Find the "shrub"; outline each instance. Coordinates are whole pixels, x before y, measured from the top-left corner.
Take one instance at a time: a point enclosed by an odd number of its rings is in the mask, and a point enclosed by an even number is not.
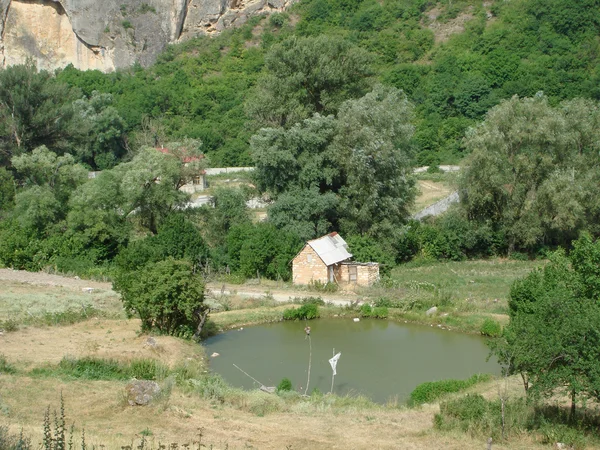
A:
[[[113,359],[102,359],[89,357],[78,359],[64,357],[58,365],[58,373],[64,375],[79,379],[98,380],[122,380],[127,379],[127,375],[126,371],[118,361]]]
[[[363,317],[371,317],[372,311],[372,309],[370,305],[366,303],[362,305],[361,306],[360,311],[360,315]]]
[[[292,301],[295,303],[308,304],[312,304],[320,306],[324,306],[326,304],[324,300],[320,297],[314,297],[310,296],[312,297],[308,297],[294,298]]]
[[[376,307],[394,308],[398,308],[401,306],[399,302],[391,299],[387,297],[380,297],[373,302],[373,307],[378,308]]]
[[[309,290],[313,290],[318,292],[322,292],[329,293],[337,292],[339,287],[336,283],[329,282],[325,283],[319,280],[314,280],[310,282],[308,286]]]
[[[434,401],[447,394],[459,392],[478,383],[490,380],[491,376],[487,374],[477,374],[466,380],[444,380],[432,382],[426,382],[419,385],[411,392],[409,400],[409,405],[418,405]]]
[[[29,450],[34,448],[31,444],[30,438],[24,436],[22,431],[20,435],[14,435],[9,433],[8,427],[4,426],[0,426],[0,449],[9,450]]]
[[[129,20],[125,20],[121,23],[123,27],[125,30],[133,28],[133,26]]]
[[[366,303],[361,305],[360,312],[361,317],[370,317],[374,318],[383,319],[387,318],[389,314],[387,307],[383,306],[379,306],[373,307]]]
[[[156,9],[152,6],[146,3],[142,3],[139,9],[140,14],[142,14],[150,12],[156,14]]]
[[[540,427],[539,432],[542,437],[542,443],[552,445],[558,442],[565,444],[570,448],[578,450],[586,448],[586,439],[581,431],[565,424],[545,423]]]
[[[286,14],[278,13],[274,13],[270,15],[269,19],[269,23],[272,27],[277,28],[281,28],[285,23],[287,19],[287,15]]]
[[[113,284],[116,291],[120,293],[128,316],[138,315],[142,322],[142,330],[147,331],[155,329],[162,333],[185,337],[199,337],[202,331],[202,325],[209,310],[204,303],[204,285],[200,275],[195,273],[190,263],[186,261],[178,261],[171,258],[164,261],[149,264],[138,271],[118,273]]]
[[[440,413],[434,417],[434,428],[447,431],[452,430],[457,430],[475,437],[491,437],[495,440],[503,438],[502,433],[502,405],[500,400],[488,401],[478,394],[468,394],[461,398],[441,403],[440,408]],[[527,404],[525,399],[507,400],[504,404],[504,437],[520,434],[527,429],[533,414],[533,408]]]
[[[372,317],[380,319],[385,319],[389,316],[388,308],[383,306],[381,307],[377,307],[373,308],[371,316]]]
[[[314,319],[319,317],[319,313],[318,306],[313,303],[308,303],[303,305],[298,308],[291,308],[284,310],[283,316],[284,320],[309,320]]]
[[[113,359],[93,358],[95,357],[74,358],[64,357],[58,365],[54,367],[50,366],[34,369],[31,375],[44,376],[58,376],[70,378],[92,380],[127,380],[133,378],[152,380],[161,380],[167,377],[169,372],[168,367],[158,361],[151,359],[136,359],[129,362],[123,362]]]
[[[13,319],[8,319],[4,321],[0,321],[0,330],[2,330],[6,332],[12,332],[17,331],[19,327],[17,321]]]
[[[277,387],[277,391],[280,392],[287,391],[291,391],[293,386],[291,380],[288,378],[283,378],[280,382]]]
[[[481,326],[480,331],[483,336],[492,337],[500,337],[502,333],[502,326],[496,321],[487,317]]]
[[[9,363],[8,362],[3,354],[0,354],[0,374],[5,373],[11,374],[16,372],[16,370],[14,366],[13,366]]]

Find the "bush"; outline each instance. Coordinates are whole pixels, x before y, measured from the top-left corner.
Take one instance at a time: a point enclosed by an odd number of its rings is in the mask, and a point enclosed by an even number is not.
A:
[[[369,304],[365,303],[366,304],[362,304],[360,308],[360,313],[361,317],[371,317],[372,312],[372,308]]]
[[[492,337],[500,337],[502,333],[502,326],[496,321],[487,317],[481,326],[480,331],[483,336]]]
[[[266,223],[238,225],[231,228],[227,235],[227,249],[231,270],[236,271],[249,278],[256,277],[257,273],[267,278],[275,280],[288,280],[291,276],[291,267],[289,263],[302,247],[302,243],[296,235],[276,229],[272,224]]]
[[[161,380],[167,377],[169,372],[168,367],[158,361],[151,359],[135,359],[129,362],[123,362],[113,359],[107,359],[90,357],[78,358],[64,357],[56,367],[48,366],[42,368],[34,369],[31,374],[39,376],[58,376],[70,378],[90,380],[127,380],[133,378],[149,380]]]
[[[288,378],[283,378],[280,382],[277,387],[277,391],[280,392],[287,391],[291,391],[293,387],[291,380]]]
[[[440,413],[434,417],[434,428],[445,431],[457,430],[475,437],[491,437],[495,440],[502,439],[502,405],[500,400],[488,401],[478,394],[469,394],[458,399],[440,403]],[[504,407],[504,437],[519,434],[526,430],[533,414],[533,408],[527,405],[525,399],[505,400]]]
[[[4,426],[0,426],[0,449],[7,450],[29,450],[34,448],[31,444],[30,438],[24,436],[22,431],[20,435],[13,435],[9,433],[8,427]]]
[[[9,363],[8,362],[3,354],[0,354],[0,374],[5,373],[11,374],[16,373],[16,370],[14,366],[13,366]]]
[[[490,380],[492,376],[485,374],[477,374],[466,380],[444,380],[433,382],[428,382],[420,384],[411,392],[409,400],[409,405],[418,405],[426,403],[430,403],[447,394],[459,392],[478,383]]]
[[[303,304],[312,304],[320,306],[324,306],[325,305],[325,301],[320,297],[305,297],[298,299],[294,299],[294,301],[298,301]]]
[[[380,297],[373,302],[373,307],[378,308],[378,307],[393,308],[397,308],[401,307],[401,306],[400,302],[391,299],[387,297]]]
[[[129,316],[138,315],[142,322],[142,331],[148,331],[154,329],[162,333],[189,338],[193,336],[198,338],[202,331],[200,326],[209,311],[204,303],[204,285],[200,275],[195,273],[190,263],[186,261],[177,261],[170,258],[164,261],[149,264],[140,270],[131,272],[120,272],[115,278],[114,289],[121,294],[125,309]]]
[[[369,317],[381,319],[385,319],[389,316],[388,308],[384,306],[379,306],[373,307],[366,303],[361,305],[360,312],[361,317],[365,317],[365,318]]]
[[[285,23],[287,19],[287,15],[286,14],[278,13],[274,13],[270,15],[269,19],[269,23],[272,27],[277,28],[281,28]]]
[[[388,308],[384,306],[380,306],[382,307],[374,307],[372,311],[371,317],[379,319],[385,319],[389,316]]]
[[[3,321],[0,321],[0,330],[2,330],[5,332],[12,332],[17,331],[19,327],[17,321],[13,319],[7,319]]]
[[[298,308],[291,308],[284,310],[283,316],[284,320],[309,320],[314,319],[319,317],[319,313],[318,306],[313,303],[304,304]]]
[[[565,424],[545,423],[540,427],[539,432],[542,437],[542,443],[552,445],[558,442],[565,444],[570,448],[577,450],[586,448],[586,439],[581,431]]]
[[[318,292],[331,293],[337,292],[339,287],[336,283],[329,282],[325,283],[319,280],[312,280],[308,286],[309,290],[313,290]]]

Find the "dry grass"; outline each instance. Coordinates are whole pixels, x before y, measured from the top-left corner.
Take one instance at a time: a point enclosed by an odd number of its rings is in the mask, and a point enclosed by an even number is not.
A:
[[[116,293],[111,290],[95,288],[89,293],[75,287],[53,286],[49,289],[48,285],[24,283],[18,281],[2,280],[2,289],[0,293],[0,320],[12,319],[18,322],[26,322],[34,320],[45,314],[51,314],[64,312],[68,310],[85,311],[93,308],[101,313],[112,317],[122,315],[123,311],[122,303]]]
[[[198,359],[203,357],[202,347],[192,343],[168,336],[153,337],[154,345],[148,345],[148,336],[139,334],[140,324],[139,320],[91,320],[68,326],[37,328],[29,327],[10,333],[6,333],[0,336],[0,352],[4,354],[10,362],[28,368],[47,363],[57,363],[65,356],[77,358],[87,356],[125,360],[144,358],[151,358],[159,360],[172,367],[178,362],[190,358]]]
[[[31,379],[26,377],[4,376],[0,388],[0,396],[9,412],[8,417],[0,418],[0,423],[10,423],[16,433],[21,427],[37,441],[41,441],[41,421],[46,407],[57,408],[61,390],[65,400],[68,423],[75,421],[78,433],[84,427],[88,444],[103,444],[110,450],[130,443],[131,439],[145,430],[152,435],[148,438],[157,442],[191,442],[198,439],[198,430],[202,428],[202,441],[217,448],[300,449],[451,449],[478,450],[484,447],[484,441],[459,434],[442,434],[434,432],[431,427],[433,416],[438,410],[436,404],[413,410],[380,408],[367,410],[346,410],[342,415],[326,409],[322,410],[309,404],[287,412],[269,414],[264,417],[204,400],[175,391],[167,403],[146,407],[128,407],[122,400],[123,383],[109,382],[61,382],[49,379]],[[493,447],[499,449],[511,448],[516,449],[544,448],[528,440]]]
[[[427,207],[448,196],[453,190],[449,183],[424,180],[418,180],[417,185],[420,193],[416,197],[413,209],[416,213],[417,212]]]

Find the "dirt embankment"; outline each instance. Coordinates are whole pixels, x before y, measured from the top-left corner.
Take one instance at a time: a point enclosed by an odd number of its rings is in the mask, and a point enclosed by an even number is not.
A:
[[[58,286],[76,289],[82,289],[89,288],[107,290],[112,290],[112,283],[106,282],[99,282],[79,279],[78,277],[68,277],[60,275],[49,274],[44,272],[29,272],[20,270],[4,269],[0,269],[0,286],[2,281],[9,281],[25,283],[36,285]]]

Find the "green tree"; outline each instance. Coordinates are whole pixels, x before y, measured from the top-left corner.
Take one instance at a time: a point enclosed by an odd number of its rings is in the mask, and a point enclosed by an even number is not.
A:
[[[112,106],[113,99],[111,94],[93,91],[89,98],[84,97],[75,101],[73,105],[75,114],[74,120],[77,124],[79,135],[78,155],[81,160],[95,169],[101,170],[113,167],[122,157],[125,153],[124,138],[125,123],[114,106]]]
[[[321,236],[331,231],[336,220],[338,200],[337,196],[331,192],[321,193],[315,188],[296,191],[290,190],[280,195],[275,203],[268,208],[268,221],[280,229],[294,234],[304,241]]]
[[[164,154],[153,148],[145,148],[136,155],[131,162],[121,164],[114,169],[122,172],[121,192],[126,202],[125,211],[138,217],[142,226],[156,235],[160,222],[173,211],[184,206],[190,196],[178,189],[186,183],[184,172],[183,162],[174,155]]]
[[[316,113],[313,117],[304,120],[288,129],[278,128],[264,128],[251,138],[251,149],[255,164],[255,176],[260,190],[267,191],[274,196],[292,189],[306,189],[317,188],[321,193],[330,190],[336,190],[339,185],[340,169],[340,162],[331,150],[330,146],[335,136],[337,128],[337,122],[333,116],[322,116]]]
[[[70,231],[81,236],[88,247],[97,249],[102,252],[103,258],[111,259],[119,252],[120,248],[127,245],[132,227],[127,215],[127,202],[121,188],[123,173],[118,170],[105,170],[92,179],[77,188],[70,197],[67,224]]]
[[[372,91],[360,99],[347,101],[341,106],[338,116],[338,131],[334,145],[337,162],[343,166],[344,174],[343,186],[339,189],[341,217],[340,222],[343,232],[350,234],[371,234],[375,236],[389,236],[399,224],[405,223],[410,214],[409,209],[413,202],[416,193],[414,180],[410,163],[411,149],[411,140],[414,130],[412,123],[412,106],[402,91],[377,85]]]
[[[246,277],[254,277],[258,274],[274,280],[288,280],[291,275],[291,261],[302,246],[302,241],[294,234],[276,229],[271,223],[259,223],[236,226],[231,229],[227,236],[227,249],[231,270],[239,273]]]
[[[213,207],[208,210],[209,218],[208,222],[209,234],[213,243],[222,244],[230,228],[236,225],[245,224],[250,222],[250,216],[246,205],[247,195],[241,188],[231,188],[219,187],[215,189],[211,202]]]
[[[46,186],[50,188],[59,202],[66,203],[69,197],[75,188],[87,181],[88,171],[81,165],[76,162],[74,157],[68,153],[60,156],[50,150],[45,146],[40,146],[29,153],[16,156],[12,158],[12,164],[22,185],[23,189],[35,186]]]
[[[596,102],[578,100],[565,102],[554,109],[541,93],[532,98],[513,98],[492,109],[483,123],[469,132],[465,142],[472,154],[460,182],[461,200],[471,220],[493,224],[497,228],[503,228],[507,235],[509,252],[517,248],[531,249],[544,243],[567,243],[580,231],[594,225],[598,210],[588,193],[598,178],[597,172],[600,166],[599,148],[600,136],[597,126],[600,116],[600,110]]]
[[[14,202],[15,190],[16,189],[14,177],[12,173],[3,167],[0,167],[0,211],[9,209],[13,206]]]
[[[554,253],[546,266],[515,282],[511,288],[509,303],[510,323],[505,329],[502,339],[492,347],[509,373],[521,373],[526,391],[531,397],[550,396],[560,392],[567,393],[571,399],[571,412],[575,413],[577,401],[589,398],[600,399],[600,371],[597,362],[600,357],[600,334],[597,325],[600,320],[600,303],[595,295],[597,275],[590,277],[587,268],[593,267],[600,257],[600,243],[593,243],[589,235],[576,243],[577,251],[568,258],[562,250]],[[595,268],[590,272],[597,273],[599,269]]]
[[[78,95],[78,90],[69,88],[66,84],[57,82],[50,74],[44,71],[38,72],[34,64],[30,62],[26,64],[11,66],[0,71],[0,163],[6,165],[12,157],[28,152],[41,145],[46,145],[52,150],[60,154],[72,148],[70,140],[74,131],[72,127],[73,112],[72,103]]]
[[[139,316],[142,322],[142,331],[156,330],[166,334],[199,338],[210,309],[204,303],[204,286],[200,275],[194,272],[190,263],[169,258],[163,261],[148,264],[138,271],[119,273],[113,284],[115,290],[120,293],[127,313],[131,316],[135,315]]]
[[[390,237],[397,226],[405,222],[415,195],[415,183],[410,165],[411,141],[414,129],[412,123],[412,106],[401,91],[379,85],[361,99],[345,101],[340,107],[338,117],[316,115],[287,129],[264,128],[251,140],[252,152],[256,162],[255,175],[259,189],[265,190],[278,199],[271,209],[271,216],[276,223],[283,226],[287,218],[292,219],[285,227],[306,237],[325,230],[332,224],[339,225],[346,234],[367,234]],[[301,198],[319,210],[307,216],[306,205],[301,202]],[[318,214],[327,214],[319,220]]]
[[[22,186],[15,196],[15,207],[13,213],[22,226],[31,228],[41,232],[49,228],[56,222],[65,218],[68,208],[68,202],[73,191],[87,180],[87,170],[81,165],[76,163],[74,158],[69,154],[59,156],[45,147],[41,146],[28,153],[13,157],[12,162]]]
[[[247,102],[248,113],[259,123],[266,126],[290,126],[317,113],[324,115],[334,114],[341,103],[346,99],[360,97],[366,92],[371,71],[370,66],[371,59],[365,51],[342,39],[327,36],[317,37],[292,37],[283,42],[272,47],[265,59],[266,72],[259,80],[254,93]]]
[[[182,212],[172,213],[165,219],[159,228],[158,234],[133,241],[121,251],[115,261],[119,270],[127,272],[139,270],[149,263],[153,263],[170,258],[181,260],[186,260],[191,263],[195,272],[206,263],[209,251],[198,228]]]
[[[53,224],[61,216],[61,204],[48,186],[37,186],[37,185],[17,193],[15,200],[15,205],[13,213],[18,221],[24,228],[34,230],[40,233]]]

